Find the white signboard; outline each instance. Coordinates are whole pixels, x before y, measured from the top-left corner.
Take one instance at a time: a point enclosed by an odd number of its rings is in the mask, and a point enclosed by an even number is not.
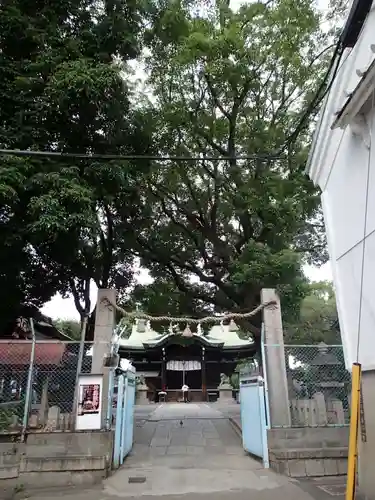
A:
[[[78,388],[78,399],[76,421],[76,430],[100,430],[102,422],[102,401],[103,379],[103,375],[87,374],[79,375]]]

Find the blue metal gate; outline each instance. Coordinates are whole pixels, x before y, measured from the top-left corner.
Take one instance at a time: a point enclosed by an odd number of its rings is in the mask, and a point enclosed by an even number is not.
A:
[[[262,459],[265,468],[269,468],[268,446],[267,439],[267,427],[266,396],[263,378],[259,376],[252,376],[249,374],[242,374],[240,378],[240,404],[243,447],[247,452]]]
[[[123,464],[125,458],[131,451],[133,444],[134,415],[135,389],[136,383],[134,366],[129,369],[118,376],[117,385],[117,401],[115,413],[115,434],[113,460],[113,468],[117,468]]]

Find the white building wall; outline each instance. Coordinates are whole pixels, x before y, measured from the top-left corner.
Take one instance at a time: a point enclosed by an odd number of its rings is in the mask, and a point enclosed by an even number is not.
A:
[[[340,324],[347,366],[349,369],[353,362],[360,361],[364,370],[375,369],[375,178],[375,110],[371,109],[366,118],[371,131],[372,145],[369,150],[362,137],[354,135],[349,125],[344,129],[330,129],[336,118],[336,113],[341,109],[347,99],[347,94],[355,89],[361,78],[361,71],[365,71],[374,59],[375,28],[375,1],[357,43],[351,52],[347,51],[343,54],[335,80],[324,108],[310,162],[309,175],[322,190],[322,200],[338,308]],[[366,197],[368,183],[368,204],[366,209]],[[362,283],[362,265],[364,266]]]
[[[358,361],[363,365],[363,369],[375,369],[375,350],[374,346],[375,330],[375,286],[375,244],[375,158],[373,149],[369,152],[357,137],[350,136],[340,148],[322,197],[331,259],[337,297],[340,324],[348,368],[353,362]],[[369,161],[369,155],[371,153],[369,190],[367,212],[365,207]],[[360,341],[358,347],[358,331],[360,331]],[[357,348],[359,356],[357,360]]]

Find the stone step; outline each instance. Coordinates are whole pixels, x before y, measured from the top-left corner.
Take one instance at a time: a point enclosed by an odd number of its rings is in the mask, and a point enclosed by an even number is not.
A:
[[[290,449],[292,448],[284,449],[272,449],[269,451],[270,457],[280,460],[299,459],[315,459],[338,458],[347,458],[348,454],[348,447],[331,447],[329,448],[302,448]]]

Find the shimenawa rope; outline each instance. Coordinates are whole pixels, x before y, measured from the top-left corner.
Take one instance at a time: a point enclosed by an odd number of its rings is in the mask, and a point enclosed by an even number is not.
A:
[[[249,318],[255,315],[265,308],[270,307],[274,308],[278,305],[276,301],[269,301],[258,306],[254,310],[244,313],[231,313],[220,316],[208,316],[201,318],[182,317],[160,316],[153,316],[140,312],[129,312],[105,297],[101,300],[109,307],[112,307],[119,312],[125,317],[132,319],[143,319],[149,321],[162,322],[195,324],[210,323],[214,322],[219,323],[226,320],[243,319]]]

